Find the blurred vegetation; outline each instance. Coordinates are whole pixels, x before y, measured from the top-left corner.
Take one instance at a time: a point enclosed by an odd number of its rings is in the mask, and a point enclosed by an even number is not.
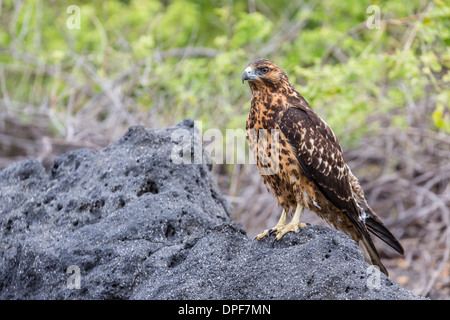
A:
[[[332,127],[344,145],[354,145],[365,132],[377,133],[379,122],[366,120],[388,113],[391,126],[405,127],[411,124],[410,116],[426,122],[430,130],[450,131],[450,96],[448,88],[450,80],[450,4],[444,1],[337,1],[228,1],[193,0],[189,1],[75,1],[80,10],[80,29],[70,30],[66,24],[73,13],[66,10],[74,1],[20,1],[4,0],[1,9],[0,47],[1,111],[18,112],[25,121],[29,119],[20,111],[34,106],[52,114],[52,133],[66,137],[73,129],[67,127],[73,117],[89,114],[97,103],[97,111],[91,114],[101,122],[122,106],[125,111],[146,111],[154,126],[164,126],[188,117],[204,121],[203,128],[242,128],[249,108],[249,89],[240,83],[241,70],[251,60],[262,57],[269,58],[282,67],[313,107]],[[378,5],[381,11],[380,29],[369,29],[365,21],[371,14],[366,12],[369,5]],[[427,114],[409,114],[408,104],[432,98]],[[100,92],[104,94],[103,106],[98,108]]]
[[[346,159],[361,181],[369,201],[395,233],[400,235],[407,252],[405,259],[388,266],[399,283],[408,284],[416,293],[441,297],[444,288],[450,298],[450,186],[450,22],[450,2],[445,0],[345,1],[237,0],[148,0],[68,1],[46,0],[2,0],[0,4],[0,168],[27,157],[37,157],[48,167],[55,155],[66,150],[65,146],[101,149],[120,137],[129,126],[139,124],[154,128],[172,125],[187,117],[203,121],[202,128],[243,129],[250,105],[250,89],[241,83],[241,74],[248,61],[267,57],[284,69],[291,81],[312,107],[333,129],[346,152]],[[247,229],[268,227],[279,213],[254,170],[239,165],[217,168],[218,182],[234,206],[236,218]],[[413,269],[421,278],[412,280],[413,275],[401,273],[413,262],[419,267]],[[378,25],[370,24],[377,13],[367,9],[373,4],[381,10]],[[72,27],[77,25],[76,11],[69,10],[72,4],[79,8],[79,29]]]

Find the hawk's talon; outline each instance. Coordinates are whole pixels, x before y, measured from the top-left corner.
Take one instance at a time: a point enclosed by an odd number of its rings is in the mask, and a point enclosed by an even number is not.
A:
[[[256,235],[254,239],[259,240],[260,240],[266,237],[266,235],[269,239],[273,234],[277,235],[279,231],[283,229],[284,225],[283,227],[277,226],[274,227],[269,229],[267,229],[263,231],[257,235]]]
[[[275,240],[278,241],[287,233],[292,232],[298,233],[299,232],[301,228],[303,228],[307,226],[305,223],[290,223],[288,224],[278,232],[276,237]]]
[[[271,241],[270,242],[271,247],[273,248],[276,241],[277,241],[275,236],[274,239]]]
[[[271,228],[267,229],[263,231],[255,237],[255,239],[260,240],[267,236],[269,237],[274,233],[278,233],[286,224],[286,218],[287,214],[285,210],[284,209],[279,220],[275,226]]]
[[[273,234],[275,233],[276,234],[278,233],[281,228],[282,227],[277,227],[279,228],[272,228],[268,230],[268,235],[269,237]]]
[[[271,229],[267,229],[265,230],[254,237],[254,241],[256,238],[256,240],[260,240],[266,237],[267,236],[271,236],[268,233],[268,231]]]

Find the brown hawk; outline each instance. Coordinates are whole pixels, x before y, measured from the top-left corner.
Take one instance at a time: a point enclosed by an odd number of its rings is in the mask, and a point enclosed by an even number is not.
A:
[[[312,211],[337,229],[345,233],[358,243],[367,262],[380,268],[382,272],[388,275],[387,271],[381,262],[377,251],[369,234],[370,231],[402,255],[404,251],[398,240],[384,225],[367,203],[361,186],[345,162],[341,148],[335,135],[329,126],[313,111],[305,100],[290,83],[287,76],[279,67],[269,60],[261,59],[248,64],[242,76],[242,82],[247,80],[252,92],[251,107],[246,124],[248,142],[255,156],[258,169],[268,190],[273,192],[283,210],[280,219],[275,226],[260,233],[256,238],[260,239],[275,234],[277,240],[281,239],[285,234],[292,231],[297,232],[306,225],[300,222],[301,211],[306,208]],[[293,219],[286,225],[287,213],[294,211]]]

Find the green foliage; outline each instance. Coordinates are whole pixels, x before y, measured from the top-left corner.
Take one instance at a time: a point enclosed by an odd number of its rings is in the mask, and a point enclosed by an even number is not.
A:
[[[71,14],[66,11],[70,1],[2,1],[0,37],[0,68],[3,72],[1,94],[20,106],[46,107],[56,114],[81,114],[95,95],[106,90],[104,82],[116,82],[125,109],[129,100],[161,126],[172,124],[186,117],[204,120],[203,128],[244,128],[250,97],[248,86],[240,84],[240,76],[245,64],[254,59],[264,57],[271,59],[281,66],[312,106],[333,128],[343,144],[351,145],[367,132],[376,133],[382,126],[391,125],[401,128],[417,125],[417,121],[427,120],[431,130],[449,131],[450,3],[439,0],[433,2],[404,0],[398,1],[318,1],[209,1],[205,0],[141,1],[77,1],[81,13],[80,29],[68,29],[66,23]],[[381,29],[370,29],[366,27],[367,6],[377,4],[381,11]],[[428,113],[419,118],[410,116],[411,106],[427,104]],[[63,135],[66,127],[63,122],[57,131]]]

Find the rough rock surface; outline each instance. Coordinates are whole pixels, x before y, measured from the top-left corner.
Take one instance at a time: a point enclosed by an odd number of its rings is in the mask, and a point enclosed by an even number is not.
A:
[[[289,234],[273,246],[269,240],[259,242],[249,239],[241,228],[230,220],[231,208],[219,190],[205,162],[193,157],[199,164],[177,164],[172,160],[186,153],[180,152],[181,147],[190,152],[200,145],[196,139],[192,145],[185,136],[194,133],[193,121],[185,120],[175,126],[159,130],[147,130],[142,127],[133,127],[117,142],[99,152],[82,149],[63,154],[55,160],[48,174],[37,160],[28,160],[13,164],[0,172],[0,299],[415,299],[419,298],[369,267],[364,261],[356,244],[342,233],[323,227],[314,226],[303,229],[297,234]]]

